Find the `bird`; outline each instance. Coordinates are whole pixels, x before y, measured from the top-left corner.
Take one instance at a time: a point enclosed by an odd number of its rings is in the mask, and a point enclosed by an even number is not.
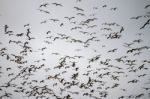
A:
[[[18,37],[20,37],[24,35],[24,33],[20,33],[15,35]]]
[[[124,27],[121,27],[120,32],[118,33],[122,33],[124,31]]]
[[[143,24],[144,25],[140,27],[140,29],[144,29],[149,23],[150,25],[150,19],[149,19]]]
[[[62,8],[63,5],[59,3],[51,3],[56,6],[61,6]]]
[[[27,27],[31,24],[25,24],[24,27]]]
[[[26,36],[28,37],[28,40],[36,39],[34,37],[30,37],[29,34],[31,33],[29,27],[27,30]]]
[[[140,80],[133,79],[133,80],[127,82],[130,83],[136,83]]]
[[[137,39],[137,40],[132,41],[134,42],[140,43],[144,40],[141,39]]]
[[[82,27],[76,27],[78,26],[71,28],[70,30],[82,29]]]
[[[76,18],[74,17],[63,17],[69,20],[70,22],[70,20]]]
[[[47,20],[45,20],[39,23],[43,24],[47,22]]]
[[[40,7],[46,7],[50,4],[49,3],[45,3],[45,4],[40,5]]]
[[[150,4],[147,5],[143,8],[148,9],[146,8],[150,7]]]
[[[91,41],[97,37],[92,37],[88,39],[83,43],[85,44],[89,42],[90,41]]]
[[[6,28],[4,30],[6,34],[8,28],[10,27],[6,24],[4,27]]]
[[[52,20],[54,22],[56,22],[60,20],[51,18],[50,20]]]
[[[115,8],[111,8],[110,10],[115,10],[113,11],[117,10],[117,7],[113,7]]]
[[[118,99],[122,99],[126,96],[121,96],[119,97],[118,98]]]
[[[129,19],[136,19],[137,20],[143,16],[135,16],[137,17],[132,17]]]
[[[51,32],[51,31],[47,31],[46,34],[52,33]]]
[[[41,12],[43,12],[47,14],[50,14],[50,12],[45,10],[40,9],[36,9],[39,10]]]
[[[141,93],[141,94],[135,96],[135,99],[139,98],[145,95],[143,94],[145,93]]]
[[[110,52],[114,52],[118,49],[116,47],[115,49],[109,50],[108,53]]]
[[[61,27],[65,24],[63,23],[61,23],[60,26]]]
[[[146,87],[145,87],[142,89],[149,90],[150,90],[150,88]]]
[[[78,7],[73,7],[78,11],[82,11],[83,13],[84,10]]]
[[[124,43],[125,45],[123,46],[131,48],[131,45],[135,44],[133,43]]]
[[[76,15],[84,16],[86,15],[82,13],[77,13]]]
[[[138,75],[138,77],[143,77],[147,75],[148,74],[140,74],[142,75]]]

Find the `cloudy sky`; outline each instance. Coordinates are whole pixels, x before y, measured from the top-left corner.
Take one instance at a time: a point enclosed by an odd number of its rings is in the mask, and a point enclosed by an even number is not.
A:
[[[58,99],[149,99],[150,97],[150,41],[149,39],[150,35],[150,0],[35,0],[0,0],[0,81],[1,79],[0,88],[0,99],[10,99],[8,98],[17,99]]]

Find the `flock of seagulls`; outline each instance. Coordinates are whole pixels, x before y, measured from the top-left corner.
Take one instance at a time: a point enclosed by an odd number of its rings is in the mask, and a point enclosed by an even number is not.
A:
[[[114,6],[107,2],[114,2],[108,0],[105,4],[99,0],[95,0],[96,4],[92,1],[86,6],[88,1],[84,0],[75,0],[71,1],[59,0],[53,1],[42,1],[42,3],[37,5],[37,8],[33,9],[44,19],[38,21],[40,28],[34,27],[33,22],[22,24],[22,32],[19,32],[10,25],[6,23],[1,25],[0,32],[0,81],[1,79],[0,88],[0,99],[23,99],[21,98],[30,99],[150,99],[150,56],[149,58],[150,50],[150,43],[147,38],[150,25],[150,14],[147,13],[135,16],[128,17],[127,20],[133,22],[141,21],[135,32],[133,33],[129,30],[130,26],[125,26],[124,22],[115,21],[111,21],[107,18],[103,20],[103,11],[119,17],[121,9],[119,5]],[[147,11],[150,9],[150,1],[149,3],[142,8]],[[0,14],[0,18],[4,15]],[[121,3],[123,1],[117,1]]]

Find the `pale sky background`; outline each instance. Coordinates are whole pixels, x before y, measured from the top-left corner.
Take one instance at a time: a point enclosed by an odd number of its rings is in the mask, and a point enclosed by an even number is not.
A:
[[[150,17],[150,6],[145,8],[146,5],[150,5],[150,0],[0,0],[0,82],[0,99],[10,99],[4,96],[7,93],[11,93],[11,99],[35,99],[43,95],[43,99],[57,99],[53,95],[47,94],[37,94],[29,96],[30,92],[36,93],[37,92],[32,90],[32,87],[38,86],[38,93],[42,92],[43,86],[47,85],[47,88],[52,89],[54,94],[62,99],[68,99],[64,96],[70,95],[71,99],[97,99],[118,99],[122,96],[120,99],[150,99],[150,48],[144,48],[141,50],[136,50],[131,53],[126,51],[137,48],[139,49],[145,46],[150,47],[150,25],[146,25],[143,29],[140,29]],[[28,68],[33,65],[38,67],[44,63],[44,67],[36,70],[37,71],[31,70],[31,75],[29,75],[28,69],[25,73],[20,74],[21,70]],[[66,56],[74,57],[75,56],[83,56],[80,58],[66,58],[66,60],[63,67],[59,69],[54,67],[59,65],[62,60],[60,60]],[[31,47],[32,53],[28,49],[25,56],[20,52],[24,50],[23,46],[25,42],[28,42],[27,46]],[[112,33],[118,33],[122,37],[119,39],[113,38],[115,39],[106,38]],[[72,83],[72,81],[79,83],[71,88],[66,88],[67,85],[62,85],[66,82]],[[93,82],[93,87],[87,84],[89,77],[95,80],[103,81],[101,83],[97,82]],[[17,59],[14,55],[23,57],[22,62],[26,62],[28,63],[19,64],[14,61]],[[48,76],[56,76],[54,75],[59,74],[58,78],[65,80],[61,84],[58,79],[47,79]],[[8,27],[7,31],[13,31],[11,36],[4,31],[6,24]],[[89,63],[89,60],[97,56],[101,56],[99,59]],[[30,29],[29,37],[34,37],[35,39],[28,40],[27,33],[27,29]],[[134,65],[129,66],[127,62],[129,60],[135,60]],[[77,73],[79,74],[76,80],[71,79],[72,75]],[[10,80],[10,84],[16,85],[13,87],[11,86],[6,88],[4,87]],[[87,89],[79,87],[83,83],[90,88]],[[126,56],[126,58],[122,58],[123,62],[116,61],[115,59]],[[86,23],[86,20],[94,18],[96,20]],[[115,25],[108,26],[103,24],[108,23],[110,24],[115,22]],[[125,46],[125,43],[134,43],[129,47]],[[113,80],[111,76],[117,76],[119,80]],[[105,92],[108,94],[105,98],[100,92]],[[105,60],[110,59],[107,65],[100,63],[107,61]],[[128,83],[133,80],[138,80],[138,83]],[[78,11],[73,7],[78,7],[84,9]],[[95,38],[89,41],[85,44],[84,42],[93,37]],[[18,44],[9,41],[22,41]],[[112,87],[115,83],[119,84],[117,87],[113,88]],[[64,37],[68,37],[68,39],[64,39],[59,35],[64,35]],[[25,90],[22,92],[14,92],[21,90],[19,87]],[[19,33],[23,33],[23,36],[17,37]],[[93,94],[90,96],[83,95],[86,93]],[[70,20],[64,17],[75,17]],[[107,52],[114,49],[118,49],[114,52]],[[72,68],[72,63],[75,62],[76,66]],[[60,4],[63,6],[57,6],[52,3]],[[133,41],[141,39],[140,43]],[[75,42],[72,40],[79,40],[83,42]],[[79,94],[73,94],[70,92],[79,92]],[[120,33],[119,32],[123,26],[124,30]],[[48,3],[46,7],[40,5]],[[56,19],[59,20],[55,22],[50,19]],[[141,18],[136,19],[132,18],[138,16]],[[108,28],[112,30],[102,30],[105,28]],[[70,30],[75,27],[81,27],[76,29]],[[61,93],[60,89],[64,89],[65,90]],[[142,69],[138,68],[144,64]],[[110,72],[109,76],[104,74]],[[86,25],[81,25],[84,21]],[[120,74],[114,72],[124,72]],[[102,74],[102,78],[97,76]],[[48,10],[49,14],[44,12]],[[78,14],[84,14],[84,17]],[[76,71],[74,68],[80,68]],[[89,73],[89,76],[83,75]],[[86,32],[84,35],[81,31]],[[116,7],[116,11],[112,9]],[[46,34],[49,30],[50,34]],[[37,83],[33,81],[37,79]],[[8,49],[3,51],[3,48]],[[94,90],[94,93],[89,91]],[[93,28],[89,27],[95,25]],[[89,46],[85,47],[87,43]],[[47,47],[42,51],[41,49]],[[43,79],[45,81],[40,83]],[[30,25],[25,27],[26,24]],[[53,53],[59,53],[57,55]],[[89,64],[91,68],[88,68]],[[105,70],[102,68],[108,68]],[[67,71],[64,74],[63,71]],[[141,97],[137,96],[141,95]]]

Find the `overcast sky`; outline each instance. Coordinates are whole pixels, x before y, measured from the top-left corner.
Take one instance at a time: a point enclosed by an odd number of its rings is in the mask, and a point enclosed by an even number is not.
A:
[[[150,0],[35,0],[0,0],[0,81],[1,79],[0,88],[0,99],[6,99],[6,93],[9,93],[10,98],[15,99],[35,99],[44,95],[43,99],[55,99],[59,97],[62,99],[133,99],[150,99],[150,47],[150,39],[149,41],[150,33],[150,20]],[[47,91],[49,88],[52,93],[42,93],[43,91]],[[68,88],[73,82],[78,83]],[[80,88],[82,84],[88,88]],[[9,82],[10,86],[5,87]],[[56,67],[61,65],[62,67],[58,68]],[[76,73],[77,77],[73,78]],[[117,61],[120,57],[121,61]],[[25,72],[21,72],[26,68]],[[33,89],[37,87],[37,91]],[[62,93],[60,89],[64,89]],[[74,92],[78,92],[78,94],[72,93]],[[21,88],[24,91],[20,92]],[[89,83],[92,83],[91,87]]]

